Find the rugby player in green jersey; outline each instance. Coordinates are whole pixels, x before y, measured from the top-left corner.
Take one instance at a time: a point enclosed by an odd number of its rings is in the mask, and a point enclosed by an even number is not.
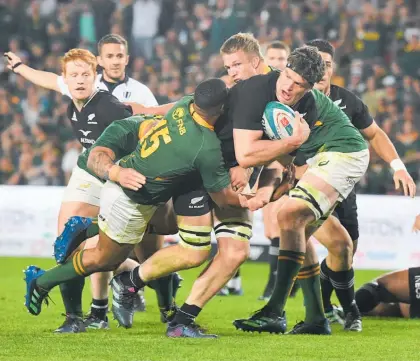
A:
[[[25,271],[27,290],[25,305],[30,313],[37,315],[41,312],[42,302],[53,287],[79,276],[85,277],[95,272],[113,270],[126,259],[133,248],[142,238],[148,223],[159,205],[168,201],[177,190],[188,182],[192,186],[200,180],[215,202],[222,207],[230,204],[240,206],[237,195],[230,189],[230,178],[223,162],[219,141],[212,127],[223,110],[228,90],[220,79],[211,79],[202,83],[197,87],[194,97],[187,96],[177,103],[171,121],[161,118],[146,119],[142,117],[134,117],[115,122],[100,137],[90,151],[87,165],[91,173],[107,181],[101,194],[99,224],[101,230],[98,244],[95,249],[78,250],[62,265],[45,272],[35,266],[31,266]],[[138,290],[134,285],[126,286],[124,278],[139,277],[138,272],[125,272],[113,279],[112,284],[114,292],[118,292],[123,304],[125,298],[134,298]]]
[[[233,122],[236,158],[241,166],[245,168],[264,164],[283,157],[282,162],[286,161],[284,156],[290,154],[307,159],[308,168],[296,186],[283,201],[277,216],[279,224],[281,240],[277,270],[279,275],[271,297],[266,306],[247,319],[235,320],[234,325],[238,328],[248,331],[271,332],[285,332],[286,326],[284,315],[284,307],[295,278],[303,280],[319,273],[319,263],[309,264],[305,256],[307,240],[313,232],[323,224],[338,202],[344,200],[365,172],[369,161],[369,153],[366,143],[360,133],[350,122],[345,113],[326,96],[312,87],[321,80],[325,71],[325,64],[315,47],[303,47],[293,51],[289,57],[287,67],[283,72],[257,76],[239,84],[231,91],[229,103],[229,115]],[[263,132],[261,120],[266,104],[271,101],[278,101],[290,106],[296,111],[294,137],[271,141],[263,139]],[[330,328],[324,315],[322,307],[306,307],[307,317],[303,323],[297,325],[291,333],[331,334]],[[328,231],[333,239],[339,240],[347,236],[339,223],[329,219]],[[305,301],[305,306],[318,305],[309,301]],[[313,286],[320,292],[319,280]]]

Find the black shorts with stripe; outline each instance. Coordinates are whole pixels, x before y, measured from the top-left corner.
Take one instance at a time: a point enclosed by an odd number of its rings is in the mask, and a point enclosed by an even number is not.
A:
[[[359,228],[357,208],[356,198],[356,194],[354,190],[353,190],[346,199],[339,203],[337,205],[333,213],[333,215],[337,217],[342,225],[345,227],[353,241],[358,240],[359,236]]]

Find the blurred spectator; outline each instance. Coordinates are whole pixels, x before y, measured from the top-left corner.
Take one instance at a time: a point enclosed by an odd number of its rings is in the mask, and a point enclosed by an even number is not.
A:
[[[158,31],[158,21],[161,10],[160,2],[157,0],[135,0],[133,6],[132,4],[133,19],[141,19],[141,21],[133,21],[131,30],[133,54],[135,56],[143,56],[148,60],[152,59],[153,44],[153,40]]]
[[[36,0],[0,0],[0,48],[16,53],[22,60],[40,69],[61,73],[60,56],[70,48],[78,46],[86,47],[96,52],[96,41],[111,30],[128,38],[130,56],[129,75],[147,85],[154,93],[160,104],[178,100],[181,96],[192,92],[197,83],[208,77],[220,76],[224,69],[218,48],[228,37],[240,31],[252,31],[262,45],[280,39],[293,49],[316,37],[327,38],[336,48],[336,58],[334,83],[346,87],[362,98],[381,127],[392,139],[414,178],[419,181],[420,155],[419,137],[420,85],[420,8],[418,0],[264,0],[258,1],[236,0]],[[74,137],[66,112],[68,100],[57,93],[45,91],[29,84],[21,77],[4,70],[4,62],[0,61],[0,118],[0,183],[53,185],[66,183],[81,149]],[[361,192],[394,194],[391,170],[372,153],[371,166],[358,188]]]

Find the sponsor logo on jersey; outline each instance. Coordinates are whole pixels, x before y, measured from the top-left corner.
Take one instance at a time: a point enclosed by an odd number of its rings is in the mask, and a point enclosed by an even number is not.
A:
[[[95,140],[86,138],[81,138],[80,141],[81,143],[90,144],[94,144],[95,142]]]
[[[185,115],[185,111],[184,109],[179,107],[180,108],[176,108],[173,112],[172,115],[173,119],[177,120],[178,119],[183,118]]]
[[[101,214],[99,214],[98,217],[101,221],[105,222],[106,220],[106,218]]]
[[[324,123],[319,120],[317,120],[314,125],[315,126],[319,126],[324,125],[322,124]]]
[[[79,130],[85,137],[89,135],[91,132],[92,131],[87,130],[89,131],[85,131],[80,129]]]
[[[189,208],[196,209],[202,208],[204,207],[204,203],[200,204],[197,204],[202,201],[203,201],[204,197],[205,196],[200,196],[202,197],[196,197],[191,199],[190,202]]]
[[[72,116],[71,120],[77,122],[78,120],[76,116],[76,115],[75,111]]]
[[[420,275],[414,277],[414,285],[416,297],[416,299],[420,299]]]
[[[96,121],[92,121],[94,120],[96,115],[93,113],[89,115],[88,116],[88,124],[97,124],[97,122]]]
[[[342,110],[346,109],[346,105],[341,106],[342,100],[343,99],[337,99],[339,100],[335,100],[334,103],[336,105]]]

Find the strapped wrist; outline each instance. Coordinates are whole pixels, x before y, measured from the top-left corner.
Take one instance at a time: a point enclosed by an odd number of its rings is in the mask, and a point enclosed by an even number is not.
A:
[[[401,170],[406,170],[406,166],[404,164],[401,159],[397,158],[398,159],[395,159],[390,162],[390,166],[394,171],[395,172]]]
[[[22,61],[20,61],[18,62],[12,66],[12,71],[16,73],[15,70],[16,68],[23,64]]]

